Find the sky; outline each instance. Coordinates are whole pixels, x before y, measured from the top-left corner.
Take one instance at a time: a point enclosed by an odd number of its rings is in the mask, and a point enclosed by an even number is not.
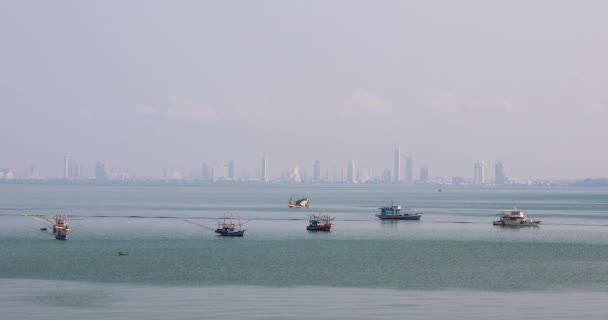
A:
[[[0,167],[24,172],[33,164],[41,174],[60,177],[65,153],[82,163],[84,175],[92,175],[98,159],[129,170],[133,176],[160,176],[164,169],[188,172],[198,169],[203,162],[214,166],[234,160],[237,168],[253,172],[267,155],[272,176],[296,165],[311,174],[313,161],[318,159],[324,168],[344,168],[350,160],[376,174],[393,166],[393,152],[396,147],[414,159],[414,170],[427,166],[431,176],[473,176],[473,162],[485,160],[492,176],[494,160],[502,160],[508,176],[542,179],[572,179],[608,176],[608,121],[608,1],[435,1],[311,1],[147,1],[35,1],[1,0],[0,13]]]

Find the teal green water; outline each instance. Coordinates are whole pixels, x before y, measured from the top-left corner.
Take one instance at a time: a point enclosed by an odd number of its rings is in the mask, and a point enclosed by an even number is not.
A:
[[[278,318],[290,308],[277,309],[272,301],[306,290],[378,297],[387,294],[406,297],[414,293],[456,302],[454,290],[474,296],[526,295],[534,300],[541,294],[566,295],[570,292],[584,292],[590,300],[608,296],[608,189],[442,189],[371,185],[320,185],[112,186],[76,185],[6,185],[0,185],[0,220],[4,228],[0,236],[0,282],[10,283],[23,297],[1,286],[0,294],[11,300],[16,313],[32,306],[48,311],[50,303],[36,294],[49,286],[76,287],[81,297],[78,307],[107,309],[118,304],[113,298],[143,287],[163,291],[178,303],[185,290],[203,296],[218,290],[244,304],[248,302],[246,293],[277,297],[256,302],[249,312],[257,318],[271,316]],[[47,234],[37,231],[42,224],[28,216],[50,215],[67,212],[71,217],[71,232],[67,241],[57,241]],[[245,238],[224,238],[182,220],[189,219],[211,227],[226,213],[247,222]],[[366,314],[373,317],[396,318],[425,304],[424,299],[410,305],[399,300],[395,309],[386,306],[355,312],[347,300],[333,305],[337,312],[344,308],[352,310],[343,318],[354,318]],[[543,221],[539,228],[514,229],[491,226],[499,210],[513,208],[525,209],[529,216]],[[378,207],[392,201],[424,211],[422,221],[380,222],[374,216]],[[307,213],[327,212],[337,218],[330,233],[306,232]],[[306,196],[311,200],[312,209],[287,209],[287,202],[291,194]],[[130,307],[140,304],[152,313],[160,307],[133,297]],[[501,306],[487,302],[476,307],[497,311]],[[73,307],[69,301],[55,298],[49,301]],[[293,307],[302,315],[308,304]],[[195,314],[185,312],[180,318],[195,318]],[[129,251],[129,256],[118,256],[118,251]],[[606,315],[601,312],[586,318]],[[421,319],[431,315],[420,312]],[[527,316],[545,316],[532,312]],[[458,302],[450,308],[458,309]]]

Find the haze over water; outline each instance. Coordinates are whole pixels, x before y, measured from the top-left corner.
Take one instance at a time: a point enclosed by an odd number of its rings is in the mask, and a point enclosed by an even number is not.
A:
[[[60,310],[73,317],[93,319],[143,317],[155,319],[234,318],[236,311],[240,318],[313,319],[322,312],[329,318],[444,318],[459,319],[512,318],[606,318],[601,303],[608,295],[608,233],[608,190],[602,189],[458,189],[408,188],[401,186],[212,185],[191,186],[11,185],[0,185],[1,202],[0,217],[5,230],[0,236],[0,306],[5,314],[37,319]],[[40,223],[24,215],[48,215],[61,212],[70,213],[72,230],[67,241],[58,241],[38,230]],[[247,222],[244,239],[229,239],[215,236],[213,232],[182,221],[187,218],[211,227],[226,213]],[[514,206],[526,210],[529,216],[543,221],[539,228],[514,229],[491,226],[497,212]],[[423,220],[383,223],[372,215],[389,200],[424,211]],[[317,212],[328,213],[337,218],[330,234],[306,232],[307,214]],[[292,193],[310,197],[312,209],[288,209],[286,203]],[[118,256],[117,251],[129,251],[129,256]]]
[[[134,177],[160,177],[164,169],[186,175],[205,163],[214,166],[234,160],[239,171],[257,179],[263,155],[269,157],[271,179],[297,166],[310,174],[313,160],[321,161],[324,170],[345,168],[349,160],[378,176],[392,165],[392,151],[400,145],[402,154],[413,156],[416,176],[420,167],[427,167],[432,177],[471,177],[473,162],[503,160],[509,177],[552,179],[578,179],[607,176],[608,151],[603,147],[608,131],[604,120],[608,114],[608,59],[606,1],[588,0],[580,2],[547,0],[525,1],[357,1],[343,0],[321,1],[141,1],[4,1],[0,2],[0,113],[5,120],[0,129],[2,154],[0,168],[27,174],[31,168],[44,177],[62,177],[63,156],[70,153],[82,166],[82,176],[93,176],[96,161],[108,161],[114,168],[127,168]]]

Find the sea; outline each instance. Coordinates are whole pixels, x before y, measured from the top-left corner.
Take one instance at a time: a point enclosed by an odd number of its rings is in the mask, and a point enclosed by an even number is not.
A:
[[[275,184],[180,184],[0,183],[0,319],[46,319],[59,316],[63,319],[490,319],[607,319],[608,311],[608,189],[561,187],[508,188],[422,187],[397,185]],[[508,228],[491,225],[501,211],[514,208],[525,210],[529,217],[542,220],[540,227]],[[424,213],[421,221],[381,221],[375,217],[379,207],[393,203]],[[48,227],[43,218],[67,213],[71,230],[67,241],[57,240],[39,228]],[[242,238],[222,238],[211,231],[223,217],[240,221],[247,230]],[[308,214],[325,213],[335,218],[331,232],[307,232]],[[289,209],[286,204],[291,196],[309,198],[309,209]]]

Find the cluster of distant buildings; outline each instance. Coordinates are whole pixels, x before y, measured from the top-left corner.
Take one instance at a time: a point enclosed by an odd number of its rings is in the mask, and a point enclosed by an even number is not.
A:
[[[487,184],[486,173],[486,164],[483,160],[474,164],[474,173],[473,184],[478,185],[482,185]],[[508,183],[508,179],[505,174],[503,165],[501,160],[495,160],[495,174],[494,185],[504,185]]]
[[[105,161],[97,161],[95,169],[95,179],[100,180],[129,180],[129,175],[128,170],[120,168],[111,168],[109,162]],[[78,180],[84,178],[81,171],[81,167],[80,162],[74,160],[71,154],[67,154],[64,156],[63,175],[63,179],[68,180]]]
[[[467,185],[485,185],[489,184],[504,185],[510,183],[504,172],[502,160],[495,161],[495,179],[491,181],[487,179],[486,170],[486,165],[484,161],[474,163],[473,178],[453,177],[450,181],[443,178],[431,178],[428,167],[420,167],[418,179],[414,175],[414,169],[413,158],[408,155],[402,156],[398,146],[394,151],[394,170],[386,169],[378,176],[373,176],[369,168],[357,168],[353,160],[349,161],[345,168],[328,168],[323,171],[319,160],[315,160],[312,165],[312,174],[310,175],[296,166],[288,170],[283,170],[277,175],[271,178],[270,174],[269,159],[266,155],[261,160],[261,165],[252,176],[237,175],[234,160],[230,160],[226,164],[215,166],[204,163],[201,167],[199,176],[191,175],[191,179],[207,182],[238,181],[257,181],[267,183],[273,182],[308,183],[345,183],[349,184],[368,183],[403,184],[444,184]],[[169,174],[165,173],[163,178],[178,180],[184,179],[183,174]],[[404,166],[405,171],[401,173]]]
[[[1,170],[0,171],[0,180],[12,180],[16,178],[15,172],[9,169],[3,169]]]
[[[472,178],[452,177],[451,179],[430,176],[428,167],[420,167],[417,179],[414,175],[414,159],[409,155],[402,156],[400,148],[398,146],[394,151],[394,159],[393,170],[387,168],[379,175],[374,176],[369,168],[358,168],[351,159],[344,168],[327,168],[323,171],[320,160],[313,161],[311,174],[297,166],[287,170],[282,170],[273,176],[270,175],[269,157],[265,156],[261,159],[261,166],[252,173],[237,172],[234,160],[229,160],[225,164],[217,165],[202,164],[199,171],[190,172],[187,176],[178,171],[170,172],[165,168],[161,179],[167,181],[199,181],[207,183],[249,181],[268,183],[338,183],[355,184],[368,183],[422,185],[430,184],[469,185],[495,185],[520,184],[535,184],[535,182],[524,180],[510,179],[506,176],[502,161],[495,160],[495,175],[493,180],[487,178],[485,161],[474,162]],[[133,179],[130,175],[128,169],[111,167],[108,161],[98,161],[95,166],[95,175],[83,176],[81,162],[74,159],[71,154],[65,154],[63,164],[63,180],[157,180],[159,179]],[[0,180],[12,180],[24,177],[16,175],[11,169],[2,169],[0,173]],[[28,179],[45,179],[36,173],[32,164]]]

